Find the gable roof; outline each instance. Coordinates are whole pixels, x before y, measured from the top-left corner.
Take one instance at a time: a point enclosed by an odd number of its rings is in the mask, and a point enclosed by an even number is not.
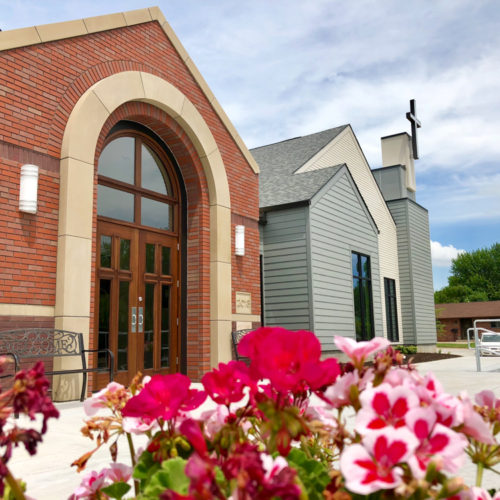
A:
[[[343,165],[337,165],[313,171],[295,174],[298,169],[342,132],[348,125],[344,125],[306,136],[291,139],[252,149],[251,152],[260,167],[260,177],[259,181],[260,195],[260,208],[272,207],[287,204],[310,200],[335,174]]]
[[[435,304],[436,314],[439,319],[452,318],[492,318],[490,319],[500,318],[500,300],[495,301],[476,302],[462,303],[451,303]]]
[[[259,174],[259,168],[243,141],[187,52],[159,8],[153,7],[76,20],[5,31],[0,31],[0,52],[21,47],[100,32],[149,22],[158,22],[175,49],[226,128],[244,157],[254,172]]]

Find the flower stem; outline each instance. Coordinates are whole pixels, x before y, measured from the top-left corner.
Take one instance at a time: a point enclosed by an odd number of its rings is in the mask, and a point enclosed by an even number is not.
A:
[[[478,463],[477,465],[476,480],[476,486],[480,487],[481,486],[483,474],[484,466],[482,463]]]
[[[136,463],[135,456],[135,451],[133,442],[131,434],[127,432],[126,434],[129,447],[129,449],[131,457],[131,462],[133,467],[135,467]],[[134,489],[136,496],[139,494],[139,484],[137,480],[133,480],[134,485]]]
[[[5,467],[6,471],[6,474],[5,479],[8,485],[9,485],[13,495],[16,500],[26,500],[25,496],[19,484],[15,478],[12,475],[10,471],[7,467]]]

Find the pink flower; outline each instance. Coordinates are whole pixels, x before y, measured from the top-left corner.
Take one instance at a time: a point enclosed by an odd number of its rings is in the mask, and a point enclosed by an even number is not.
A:
[[[500,409],[500,399],[497,399],[493,391],[489,390],[484,390],[475,395],[475,400],[477,405],[486,407],[491,410],[494,409]]]
[[[111,463],[109,469],[104,469],[106,473],[106,477],[112,482],[127,482],[131,479],[132,475],[132,468],[127,465],[119,463]]]
[[[211,441],[215,436],[218,433],[225,423],[226,419],[230,413],[227,407],[222,405],[218,405],[215,409],[205,411],[200,415],[200,420],[205,423],[205,429],[204,427],[206,437]]]
[[[488,444],[496,444],[496,442],[489,427],[483,419],[480,414],[475,411],[471,401],[465,393],[463,393],[459,396],[462,402],[462,412],[463,426],[459,429],[462,433],[480,442]]]
[[[191,419],[187,419],[182,422],[179,431],[185,436],[192,446],[195,451],[202,457],[207,457],[208,452],[205,440],[199,425],[195,420]]]
[[[463,465],[466,457],[464,451],[467,445],[467,441],[463,436],[444,426],[438,423],[435,411],[430,407],[416,408],[409,412],[406,419],[407,426],[413,432],[420,442],[419,446],[415,451],[414,456],[410,458],[409,463],[414,475],[419,478],[424,477],[429,463],[432,461],[438,464],[438,468],[453,473],[457,472],[459,468]]]
[[[129,399],[122,411],[122,415],[128,417],[135,417],[142,418],[146,423],[159,418],[166,420],[174,418],[182,411],[188,411],[199,407],[204,401],[206,397],[206,393],[195,389],[190,389],[190,379],[186,376],[178,373],[166,375],[155,375],[151,379],[136,396]]]
[[[152,420],[147,422],[143,421],[142,418],[130,417],[124,417],[122,420],[122,427],[125,432],[137,435],[143,434],[157,426],[157,422]]]
[[[226,364],[220,363],[218,369],[214,369],[203,376],[201,381],[207,393],[216,403],[228,406],[232,403],[240,401],[244,396],[244,389],[250,385],[254,385],[249,375],[249,371],[247,365],[241,361],[231,361]]]
[[[343,406],[347,406],[351,404],[350,395],[352,386],[357,386],[359,382],[359,376],[357,371],[353,371],[346,373],[337,379],[334,384],[329,386],[324,393],[324,398],[335,408],[339,408]]]
[[[408,413],[412,408],[418,407],[419,403],[419,399],[411,389],[405,386],[393,387],[387,383],[383,383],[374,388],[368,389],[360,395],[360,400],[362,407],[359,411],[356,418],[356,428],[362,430],[374,430],[383,428],[387,426],[401,427],[405,425],[405,420]]]
[[[345,337],[339,336],[335,336],[334,339],[336,345],[341,350],[352,360],[355,366],[359,366],[363,364],[367,356],[386,348],[390,343],[387,339],[380,337],[375,337],[369,341],[356,342],[355,340]]]
[[[370,432],[363,439],[362,444],[354,444],[344,449],[340,458],[340,469],[343,475],[347,489],[355,493],[366,495],[381,490],[394,488],[401,484],[403,471],[399,464],[406,461],[411,456],[418,445],[418,440],[407,428],[394,429]]]
[[[106,387],[101,390],[85,400],[83,406],[85,412],[87,416],[92,416],[96,414],[101,408],[106,408],[108,405],[110,395],[124,389],[124,386],[116,382],[110,382]]]
[[[318,338],[311,332],[303,330],[292,332],[282,328],[263,327],[247,334],[241,341],[238,348],[239,354],[251,358],[250,373],[254,379],[269,379],[274,389],[281,393],[296,393],[308,390],[315,390],[332,383],[341,372],[336,359],[320,361],[321,347]]]
[[[80,484],[69,498],[69,500],[78,500],[80,499],[85,500],[89,499],[98,498],[97,494],[101,488],[106,486],[106,474],[105,470],[100,472],[92,471],[86,474],[83,478]]]

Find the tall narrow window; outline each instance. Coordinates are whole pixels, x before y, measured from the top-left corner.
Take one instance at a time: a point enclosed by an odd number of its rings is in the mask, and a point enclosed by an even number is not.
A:
[[[397,306],[396,293],[395,280],[388,278],[384,278],[385,297],[386,313],[386,319],[387,333],[388,339],[392,342],[399,342],[399,337],[397,315]]]
[[[354,297],[355,323],[356,337],[357,341],[363,341],[368,340],[374,337],[371,280],[370,257],[368,256],[353,252],[352,257],[353,293]]]

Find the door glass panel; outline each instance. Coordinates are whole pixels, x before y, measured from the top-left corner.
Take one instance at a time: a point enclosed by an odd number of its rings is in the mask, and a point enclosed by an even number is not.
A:
[[[111,284],[111,280],[101,279],[99,289],[99,321],[98,344],[98,350],[109,348],[110,326],[110,306]],[[98,353],[98,367],[107,367],[107,357],[105,353]]]
[[[120,242],[120,269],[123,270],[130,270],[130,240],[126,239],[121,239]]]
[[[361,290],[360,281],[358,278],[354,278],[353,281],[354,306],[355,312],[355,322],[356,340],[362,340],[362,323],[361,300]]]
[[[166,230],[172,230],[172,211],[171,207],[168,203],[164,203],[143,197],[141,199],[141,224],[148,226]]]
[[[102,185],[98,185],[98,203],[97,214],[103,216],[130,222],[134,222],[134,195],[130,193],[115,189]]]
[[[144,318],[144,369],[152,369],[154,365],[154,300],[155,284],[151,283],[145,283],[145,295]]]
[[[100,156],[98,166],[98,174],[132,184],[134,184],[134,139],[130,137],[122,137],[112,141],[105,147]]]
[[[172,192],[169,179],[163,167],[156,154],[147,146],[143,144],[141,150],[142,157],[141,172],[142,179],[141,180],[141,184],[143,188],[155,191],[159,193],[172,196]]]
[[[119,292],[118,330],[117,366],[118,371],[124,371],[128,370],[128,339],[129,293],[129,282],[125,281],[120,281]]]
[[[111,250],[112,240],[111,236],[105,235],[101,235],[100,244],[100,263],[101,267],[111,268]]]
[[[171,251],[170,247],[166,247],[162,246],[162,274],[164,275],[168,275],[171,273],[170,270],[170,251]]]
[[[153,244],[148,244],[150,243],[146,244],[146,253],[145,257],[146,261],[146,272],[149,273],[154,273],[155,271],[155,245]]]
[[[169,306],[170,292],[170,286],[164,285],[163,284],[161,292],[161,367],[169,367],[169,351],[170,329],[170,310]]]

